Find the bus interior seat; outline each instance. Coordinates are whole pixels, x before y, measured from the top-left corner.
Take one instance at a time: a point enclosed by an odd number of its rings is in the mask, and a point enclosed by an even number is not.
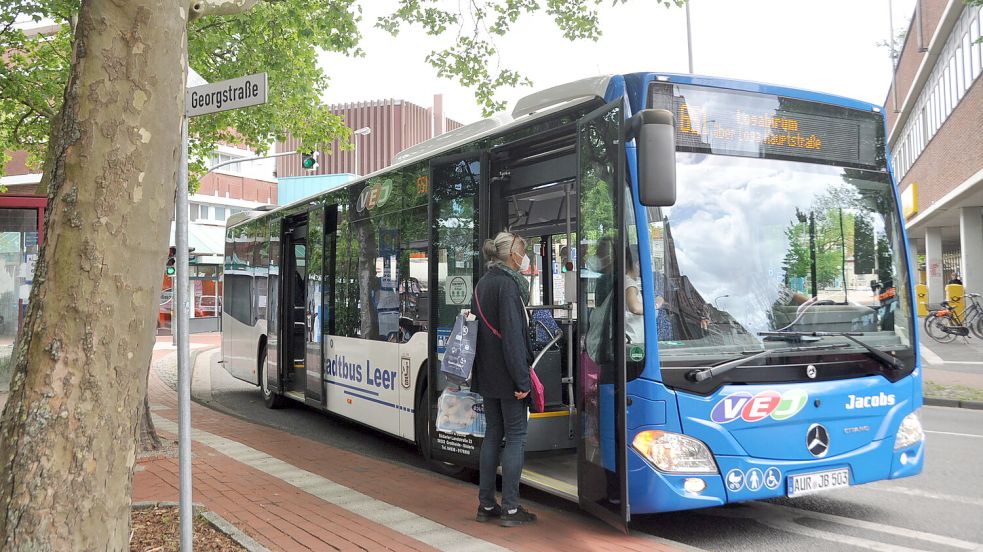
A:
[[[545,402],[546,408],[564,406],[562,378],[565,366],[565,338],[562,334],[562,330],[553,317],[553,310],[548,308],[530,309],[530,340],[533,347],[534,355],[539,355],[545,347],[550,347],[544,353],[536,367],[536,372],[544,387]],[[561,336],[556,342],[552,343],[557,336]]]
[[[542,308],[544,309],[532,309],[530,312],[530,321],[532,333],[534,349],[539,349],[545,346],[557,336],[562,331],[554,318],[552,309]]]

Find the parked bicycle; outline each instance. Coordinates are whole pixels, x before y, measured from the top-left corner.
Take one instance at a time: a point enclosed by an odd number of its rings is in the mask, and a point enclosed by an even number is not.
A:
[[[981,294],[967,293],[964,297],[970,302],[961,316],[954,310],[949,302],[944,301],[939,309],[930,310],[924,322],[924,327],[926,334],[939,343],[948,343],[959,337],[969,337],[970,332],[979,339],[983,339],[983,308],[978,300]]]

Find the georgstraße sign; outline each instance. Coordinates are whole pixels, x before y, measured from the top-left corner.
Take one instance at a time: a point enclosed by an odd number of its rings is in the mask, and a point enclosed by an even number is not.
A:
[[[260,73],[189,88],[186,92],[186,114],[190,117],[267,103],[267,73]]]

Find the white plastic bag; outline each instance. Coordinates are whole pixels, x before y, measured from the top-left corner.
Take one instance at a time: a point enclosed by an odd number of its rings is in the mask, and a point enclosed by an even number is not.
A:
[[[449,388],[445,388],[438,400],[438,409],[436,425],[437,431],[449,433],[472,435],[478,437],[484,437],[486,425],[483,409],[483,401],[481,396],[476,393],[461,390],[456,391]]]

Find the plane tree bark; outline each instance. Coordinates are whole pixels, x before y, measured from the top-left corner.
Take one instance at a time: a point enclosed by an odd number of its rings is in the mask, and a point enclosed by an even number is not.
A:
[[[173,211],[180,142],[180,114],[184,108],[186,50],[184,45],[189,14],[232,13],[255,3],[245,0],[211,3],[168,0],[84,0],[79,7],[71,68],[61,112],[52,129],[47,155],[49,202],[45,215],[44,242],[40,252],[25,324],[15,359],[9,399],[0,424],[0,460],[4,469],[0,487],[0,548],[7,550],[120,550],[128,548],[131,476],[154,336],[161,270]]]

